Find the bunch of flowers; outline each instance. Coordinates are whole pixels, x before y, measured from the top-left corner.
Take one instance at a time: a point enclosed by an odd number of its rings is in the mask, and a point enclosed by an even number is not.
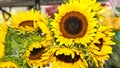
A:
[[[40,12],[39,10],[35,10],[33,9],[29,11],[24,12],[20,12],[16,14],[12,14],[11,20],[10,20],[8,25],[7,22],[0,24],[0,67],[4,67],[9,68],[9,67],[20,68],[27,68],[32,67],[41,68],[47,66],[49,67],[52,63],[51,67],[54,68],[66,68],[64,67],[71,68],[101,68],[105,65],[105,61],[109,59],[109,54],[112,54],[112,46],[110,45],[115,45],[115,44],[112,40],[115,34],[112,30],[112,27],[105,24],[105,18],[101,18],[102,14],[103,15],[101,11],[105,9],[105,8],[101,6],[99,2],[96,2],[96,0],[69,0],[68,2],[64,3],[60,6],[58,8],[58,13],[54,13],[55,17],[54,19],[49,18],[44,18]],[[105,10],[104,13],[108,13]]]

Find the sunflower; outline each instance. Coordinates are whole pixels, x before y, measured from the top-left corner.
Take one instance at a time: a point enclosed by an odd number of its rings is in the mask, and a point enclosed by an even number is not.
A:
[[[97,19],[95,18],[96,12],[94,11],[92,11],[92,7],[90,7],[90,4],[87,4],[87,1],[89,1],[91,4],[92,0],[90,1],[88,0],[70,0],[68,3],[64,4],[61,5],[63,6],[58,7],[58,13],[55,14],[55,20],[54,18],[53,22],[50,23],[52,27],[52,29],[51,29],[54,33],[54,37],[56,38],[56,42],[59,42],[59,45],[63,45],[65,44],[67,46],[71,45],[75,43],[82,44],[86,46],[87,46],[87,43],[91,42],[92,39],[93,41],[93,36],[95,35],[96,29],[95,30],[96,23],[98,23]]]
[[[0,57],[1,59],[4,55],[5,47],[4,42],[5,44],[5,39],[7,32],[7,25],[4,21],[4,23],[0,24]]]
[[[94,61],[96,66],[99,67],[103,67],[104,63],[104,60],[108,60],[109,58],[109,54],[112,54],[112,47],[109,45],[114,45],[116,44],[112,41],[112,37],[113,37],[115,33],[112,32],[111,27],[107,26],[105,26],[101,25],[98,30],[95,37],[94,36],[95,41],[94,39],[93,41],[90,45],[90,50],[91,56],[93,60]]]
[[[88,2],[86,2],[86,4],[90,4],[90,6],[93,8],[93,11],[95,11],[98,12],[101,11],[101,9],[103,8],[103,6],[102,7],[100,2],[96,2],[97,0],[88,0]],[[90,2],[89,2],[90,1]]]
[[[49,50],[44,54],[43,54],[42,58],[42,62],[44,62],[46,64],[52,63],[52,68],[60,68],[58,67],[63,68],[87,68],[88,64],[87,66],[87,63],[84,58],[84,54],[80,51],[76,49],[73,47],[73,48],[59,47],[55,47],[53,48],[52,48]]]
[[[0,68],[18,68],[16,64],[10,61],[6,61],[8,62],[0,62]]]
[[[36,23],[39,22],[43,22],[47,24],[47,22],[44,18],[40,13],[39,11],[34,11],[33,9],[30,11],[23,12],[23,11],[16,14],[17,15],[13,14],[12,15],[11,23],[10,24],[12,28],[14,28],[25,31],[32,31],[36,29],[37,27]]]
[[[47,42],[48,44],[48,45],[52,43],[52,36],[49,28],[47,23],[41,22],[37,22],[38,28],[40,30],[41,36],[45,36],[45,40],[47,40],[46,44]]]
[[[4,22],[0,24],[0,42],[3,42],[1,43],[5,42],[5,38],[7,33],[7,29],[8,27],[6,23],[7,22]]]
[[[41,61],[41,57],[43,53],[44,53],[46,48],[47,48],[48,44],[47,45],[45,41],[40,41],[42,42],[36,42],[30,45],[28,49],[27,49],[25,54],[26,58],[27,61],[30,66],[41,67],[43,66],[43,63]]]
[[[5,47],[3,43],[0,43],[0,59],[4,57],[5,53],[4,55],[5,49]]]

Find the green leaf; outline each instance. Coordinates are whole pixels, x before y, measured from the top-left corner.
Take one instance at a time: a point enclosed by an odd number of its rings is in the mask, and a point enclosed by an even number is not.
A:
[[[45,38],[40,37],[42,36],[36,36],[38,35],[32,37],[33,41],[38,42],[45,39]]]
[[[115,42],[119,43],[120,41],[120,31],[118,29],[116,32],[115,30],[115,35],[113,39]]]
[[[107,61],[106,62],[104,68],[120,68],[120,30],[116,30],[115,33],[115,37],[114,35],[113,41],[117,44],[113,46],[112,45],[113,50],[113,54],[110,55],[110,59]]]
[[[119,11],[120,13],[120,7],[116,7],[117,11]]]
[[[20,36],[18,36],[15,38],[14,39],[18,44],[22,44],[24,41],[24,39]]]

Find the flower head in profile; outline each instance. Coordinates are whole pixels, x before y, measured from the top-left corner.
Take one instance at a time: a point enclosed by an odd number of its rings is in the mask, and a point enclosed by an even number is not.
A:
[[[74,48],[69,48],[62,46],[64,47],[60,47],[59,46],[52,48],[49,50],[44,54],[43,53],[42,62],[44,62],[46,64],[52,63],[52,68],[58,68],[58,67],[62,68],[66,67],[71,68],[87,68],[88,66],[88,65],[85,59],[84,54],[80,51]]]
[[[109,59],[109,54],[112,54],[112,46],[110,45],[115,45],[115,42],[112,41],[112,37],[116,34],[113,32],[112,33],[111,27],[107,26],[100,25],[100,26],[97,32],[95,38],[94,36],[94,40],[95,41],[91,42],[90,47],[90,54],[92,58],[92,59],[97,67],[103,67],[103,66],[105,62],[104,61]]]
[[[35,11],[34,9],[30,9],[32,10],[24,12],[22,11],[15,14],[12,14],[12,17],[10,22],[10,26],[13,28],[24,31],[32,31],[36,29],[38,28],[36,27],[38,27],[36,23],[39,22],[43,22],[47,24],[47,22],[44,17],[40,14],[40,11]]]

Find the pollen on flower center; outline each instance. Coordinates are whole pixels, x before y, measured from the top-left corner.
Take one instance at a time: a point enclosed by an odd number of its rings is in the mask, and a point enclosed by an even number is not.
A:
[[[63,34],[64,37],[69,38],[78,38],[83,37],[86,33],[88,24],[87,20],[85,16],[79,12],[72,11],[74,12],[70,12],[65,15],[62,19],[60,23],[60,30]]]
[[[30,55],[29,59],[32,60],[40,59],[41,55],[44,53],[44,49],[46,48],[43,47],[41,48],[33,48],[33,51],[30,51]]]
[[[33,24],[33,20],[26,20],[28,21],[24,21],[19,24],[19,26],[25,27],[26,26],[33,27],[34,25]]]

